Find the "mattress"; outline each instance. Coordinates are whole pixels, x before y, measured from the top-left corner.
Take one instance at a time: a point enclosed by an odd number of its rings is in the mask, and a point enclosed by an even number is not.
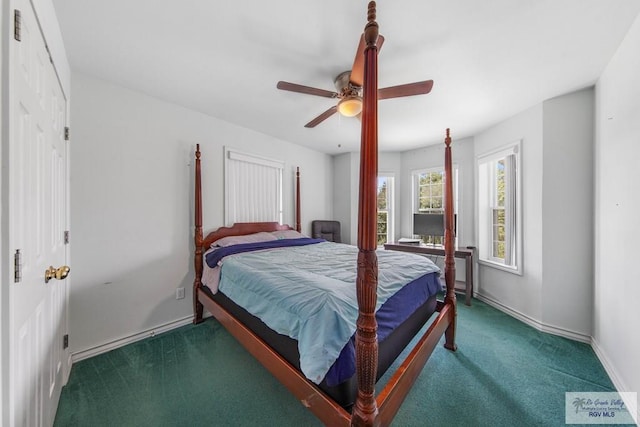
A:
[[[216,295],[209,294],[259,335],[316,384],[331,388],[351,380],[355,371],[354,344],[355,321],[357,317],[357,304],[355,294],[355,283],[357,248],[349,245],[318,241],[314,239],[293,239],[290,243],[284,241],[234,246],[220,251],[213,257],[207,254],[207,263],[210,267],[222,264],[220,290]],[[376,315],[381,353],[380,361],[382,365],[390,364],[409,341],[403,338],[400,348],[397,343],[389,354],[395,353],[390,360],[382,351],[383,345],[404,322],[417,313],[415,323],[408,326],[409,340],[435,310],[435,294],[440,290],[439,269],[424,257],[399,252],[381,251],[378,255],[379,272],[378,303]],[[320,365],[307,362],[301,354],[322,357]],[[318,331],[324,331],[324,336],[318,338]],[[329,306],[327,314],[319,311]],[[380,375],[387,368],[381,365]],[[334,354],[326,360],[326,354]],[[311,321],[320,322],[307,325]]]
[[[433,294],[403,322],[395,328],[384,341],[379,341],[377,374],[376,381],[381,378],[398,356],[411,341],[430,318],[436,310],[437,298]],[[297,369],[300,370],[298,342],[284,335],[279,334],[269,328],[259,319],[252,315],[229,299],[223,292],[212,294],[209,288],[203,286],[201,291],[226,310],[263,340],[269,346]],[[336,384],[329,386],[329,382],[335,382],[326,378],[317,386],[340,405],[348,409],[354,404],[357,394],[357,377],[353,375]],[[345,357],[353,357],[353,351],[349,350],[341,354],[334,365],[355,365],[354,359],[346,360]],[[345,372],[342,368],[336,366],[335,370]],[[353,340],[350,340],[348,346],[353,347]]]

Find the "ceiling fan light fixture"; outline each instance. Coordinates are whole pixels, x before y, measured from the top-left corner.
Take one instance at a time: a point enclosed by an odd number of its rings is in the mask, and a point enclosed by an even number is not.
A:
[[[340,100],[337,106],[338,112],[342,115],[346,117],[352,117],[356,116],[361,113],[362,109],[362,98],[357,96],[350,96],[352,97],[347,97]]]

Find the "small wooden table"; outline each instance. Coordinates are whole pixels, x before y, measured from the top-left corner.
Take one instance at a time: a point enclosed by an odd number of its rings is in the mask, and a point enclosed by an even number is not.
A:
[[[473,292],[473,268],[474,248],[459,248],[455,250],[454,257],[465,259],[465,281],[456,281],[456,292],[465,292],[465,304],[469,306],[471,305],[471,299]],[[440,246],[417,245],[393,243],[384,244],[385,250],[392,250],[423,254],[443,256],[445,255],[444,248]]]

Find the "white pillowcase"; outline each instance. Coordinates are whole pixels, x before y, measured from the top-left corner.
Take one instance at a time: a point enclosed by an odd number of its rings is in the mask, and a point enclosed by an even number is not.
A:
[[[250,243],[254,243],[277,240],[278,238],[272,234],[268,232],[260,232],[252,234],[239,236],[229,236],[219,239],[211,244],[211,247],[225,247],[238,244]]]
[[[303,238],[307,237],[295,230],[278,230],[270,233],[271,234],[277,239],[279,240],[284,239],[294,239]]]

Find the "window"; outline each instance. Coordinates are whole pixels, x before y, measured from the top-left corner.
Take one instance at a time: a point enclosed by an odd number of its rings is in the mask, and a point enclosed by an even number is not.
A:
[[[225,149],[225,224],[230,225],[236,222],[267,222],[274,221],[282,223],[283,219],[282,185],[284,164],[279,161],[260,157],[253,155]]]
[[[428,171],[416,174],[418,194],[418,203],[416,213],[442,213],[444,209],[444,170],[438,170],[436,171]]]
[[[377,182],[377,241],[378,247],[394,240],[393,225],[393,176],[389,175],[379,175]]]
[[[506,270],[521,274],[521,213],[520,202],[521,198],[520,181],[520,141],[507,147],[478,158],[478,227],[479,257],[480,261]]]
[[[414,201],[413,206],[413,213],[431,213],[444,214],[445,179],[444,168],[431,169],[415,171],[412,173]],[[419,236],[425,244],[430,244],[443,245],[444,241],[444,236],[438,235],[432,236]],[[454,205],[454,212],[457,212],[457,166],[454,166],[452,171],[453,179]],[[454,226],[455,230],[458,227]]]

